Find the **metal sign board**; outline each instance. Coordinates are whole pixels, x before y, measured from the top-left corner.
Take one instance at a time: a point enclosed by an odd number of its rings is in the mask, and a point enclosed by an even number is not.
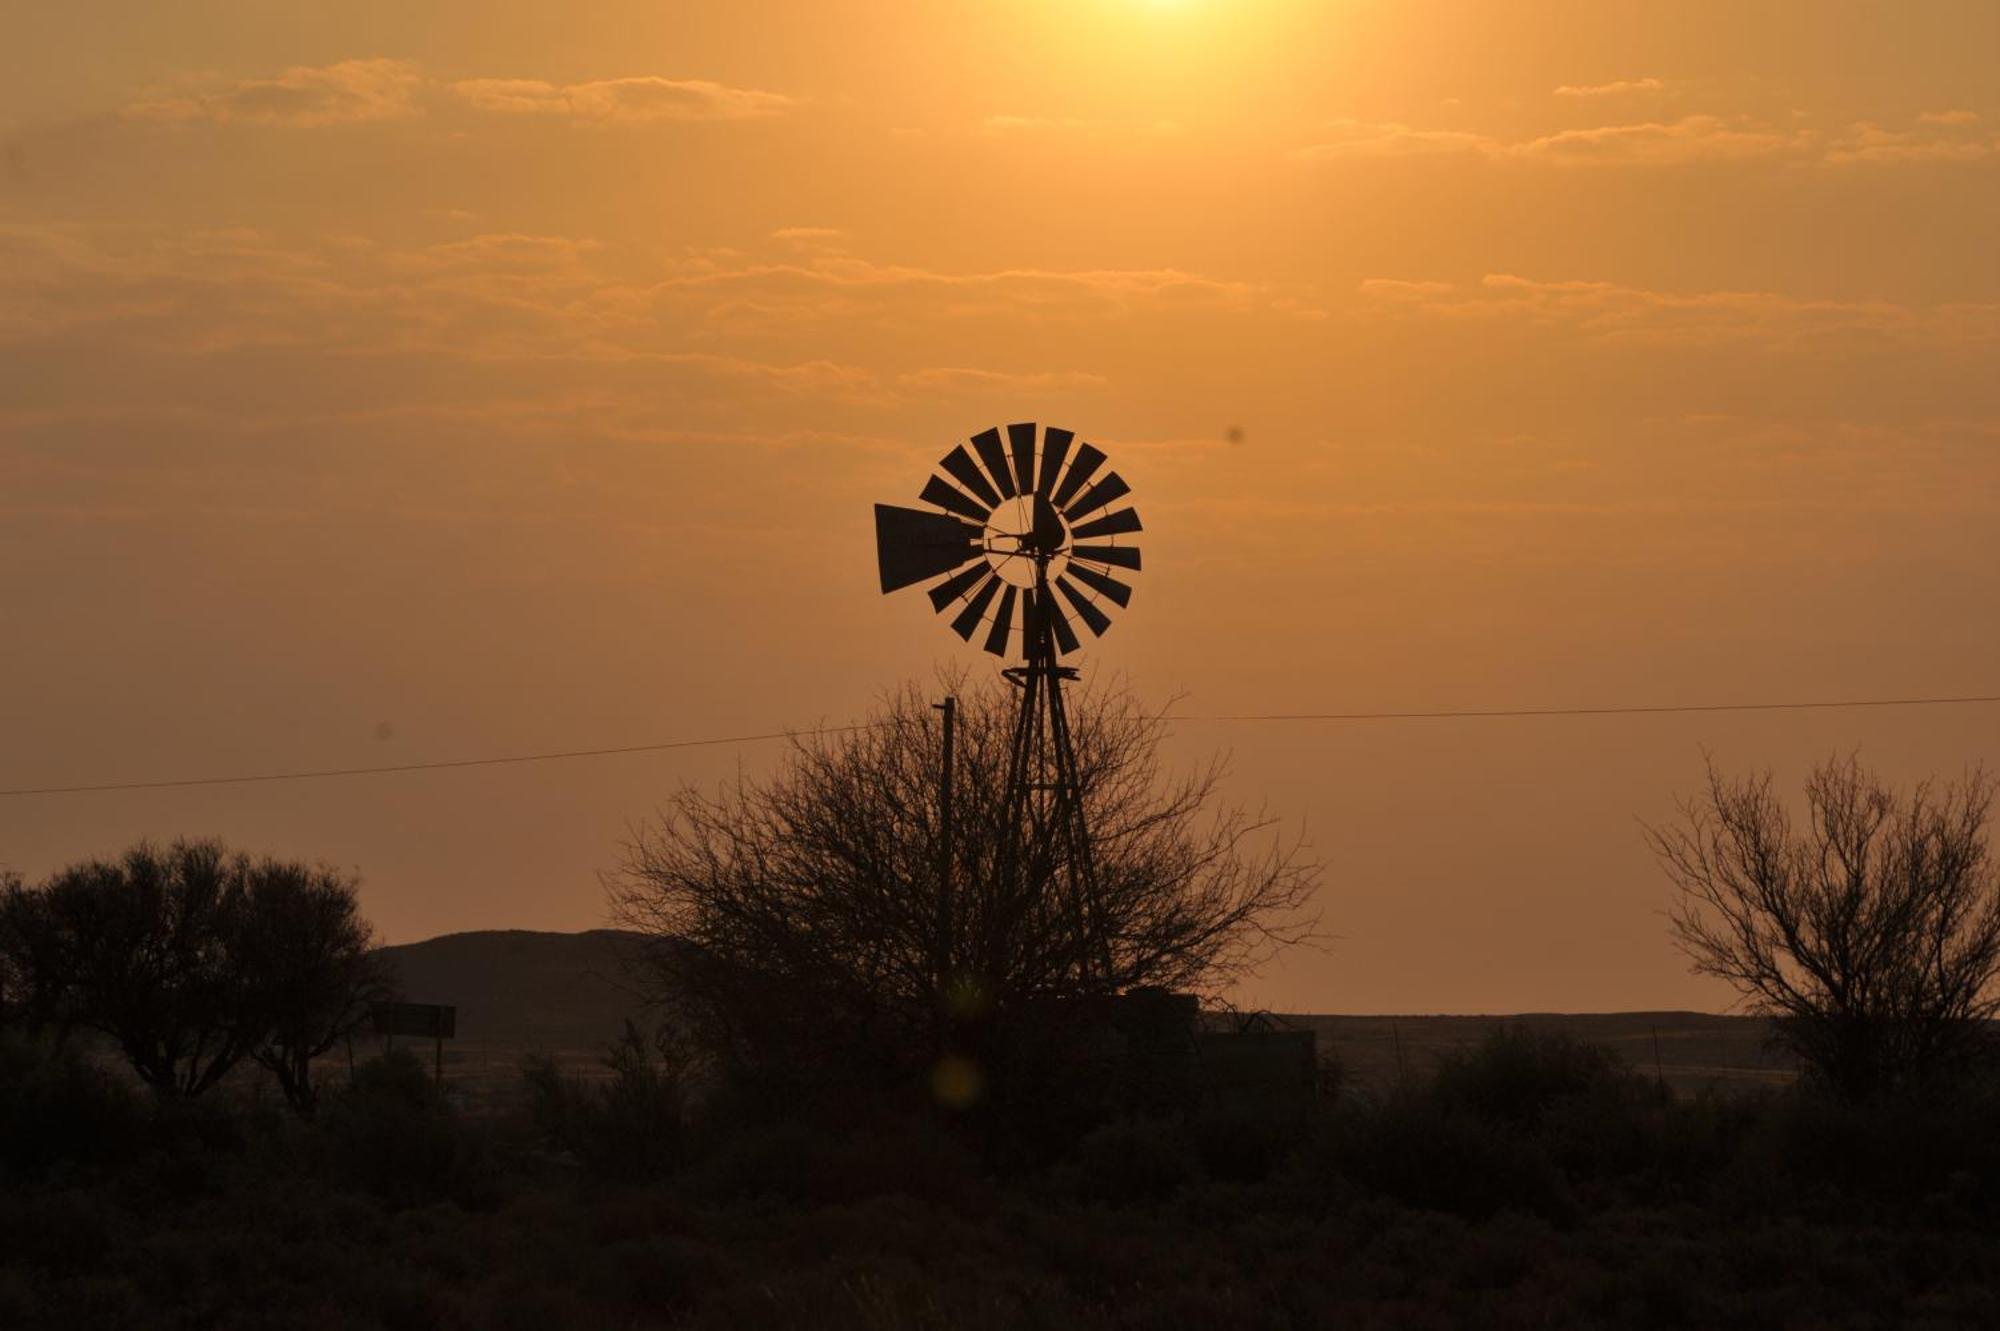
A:
[[[386,1036],[399,1035],[440,1039],[455,1038],[456,1010],[454,1005],[395,1002],[371,1004],[370,1023],[373,1033]]]

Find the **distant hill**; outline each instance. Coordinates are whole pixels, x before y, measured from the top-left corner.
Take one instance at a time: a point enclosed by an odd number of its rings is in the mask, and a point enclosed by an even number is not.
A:
[[[382,948],[398,973],[403,997],[410,1001],[451,1004],[457,1007],[457,1041],[550,1051],[593,1049],[618,1036],[627,1017],[640,1015],[642,1007],[625,972],[626,961],[644,942],[640,935],[614,930],[595,930],[576,934],[515,930],[452,933],[421,942]]]
[[[626,962],[645,942],[641,935],[607,929],[574,934],[504,930],[458,933],[382,950],[396,965],[407,1000],[456,1004],[459,1030],[451,1058],[468,1066],[490,1066],[509,1078],[517,1072],[519,1051],[542,1050],[588,1062],[643,1009],[626,974]],[[1356,1084],[1381,1086],[1403,1075],[1426,1076],[1442,1052],[1474,1042],[1495,1025],[1512,1022],[1562,1031],[1612,1047],[1642,1073],[1655,1070],[1680,1089],[1781,1082],[1793,1076],[1791,1065],[1768,1049],[1769,1026],[1757,1019],[1687,1012],[1632,1012],[1595,1014],[1437,1015],[1293,1015],[1276,1018],[1284,1024],[1315,1029],[1323,1052],[1334,1054]]]

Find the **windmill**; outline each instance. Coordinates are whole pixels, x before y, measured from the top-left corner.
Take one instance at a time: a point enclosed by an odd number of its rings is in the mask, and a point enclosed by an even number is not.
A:
[[[1063,685],[1079,677],[1061,658],[1082,648],[1073,617],[1096,638],[1109,630],[1112,611],[1128,606],[1132,588],[1118,573],[1141,568],[1140,552],[1129,540],[1142,529],[1138,513],[1124,501],[1131,488],[1116,471],[1105,471],[1106,454],[1066,429],[1019,423],[983,431],[947,453],[918,496],[929,509],[875,506],[880,579],[884,594],[935,579],[926,590],[933,608],[968,643],[979,633],[984,651],[1013,660],[1001,673],[1019,689],[1004,804],[1012,841],[1002,849],[1002,890],[1020,894],[1048,927],[1069,928],[1090,942],[1081,965],[1108,978],[1112,967]],[[949,756],[943,806],[949,808]]]

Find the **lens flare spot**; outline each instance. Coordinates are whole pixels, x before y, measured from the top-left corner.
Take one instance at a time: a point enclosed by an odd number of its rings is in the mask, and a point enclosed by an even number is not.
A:
[[[932,1089],[935,1101],[946,1109],[965,1110],[976,1104],[983,1094],[984,1080],[982,1070],[971,1060],[959,1055],[947,1055],[936,1064],[932,1077]]]

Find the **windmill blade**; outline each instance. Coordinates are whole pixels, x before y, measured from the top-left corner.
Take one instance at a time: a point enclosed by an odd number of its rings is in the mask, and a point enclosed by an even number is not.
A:
[[[1046,427],[1044,434],[1043,447],[1039,473],[1035,489],[1037,493],[1046,497],[1052,495],[1056,480],[1068,455],[1073,439],[1073,432],[1056,427]]]
[[[1061,654],[1074,653],[1080,649],[1080,644],[1075,633],[1061,609],[1055,597],[1051,596],[1046,599],[1044,611],[1048,617],[1048,622]]]
[[[1035,482],[1035,459],[1038,428],[1034,422],[1009,424],[1007,428],[1013,460],[1013,469],[1019,491],[1024,494],[1033,493]]]
[[[976,561],[927,591],[935,610],[941,613],[952,602],[960,598],[984,576],[992,572],[984,561]]]
[[[1012,498],[1016,493],[1010,468],[997,428],[991,428],[973,437],[971,442],[992,478],[1002,498]]]
[[[1057,587],[1070,602],[1078,614],[1095,635],[1101,637],[1109,629],[1111,621],[1101,610],[1080,593],[1065,575],[1057,579]]]
[[[919,497],[927,502],[968,518],[982,527],[991,511],[952,486],[941,478],[934,475],[929,480]]]
[[[1085,585],[1093,589],[1123,608],[1129,605],[1132,590],[1130,586],[1104,574],[1072,562],[1067,572]]]
[[[1050,498],[1060,507],[1067,504],[1072,495],[1085,484],[1106,459],[1106,455],[1088,442],[1078,446],[1069,471],[1058,489]]]
[[[1108,466],[1106,452],[1065,429],[1029,421],[990,427],[949,448],[921,488],[921,507],[875,506],[880,581],[885,593],[920,583],[934,610],[961,639],[1005,660],[1050,661],[1081,650],[1085,630],[1100,637],[1130,603],[1142,555],[1129,534],[1144,530],[1126,479]]]
[[[882,590],[886,593],[955,570],[979,554],[978,540],[981,530],[944,514],[879,504],[875,506],[879,570]]]
[[[1143,530],[1136,509],[1127,508],[1094,520],[1073,529],[1072,534],[1073,538],[1081,538],[1128,533]]]
[[[1074,545],[1069,552],[1072,563],[1081,560],[1135,570],[1141,569],[1141,556],[1138,548],[1130,547],[1095,545]]]
[[[951,627],[961,639],[969,642],[973,633],[1001,586],[1001,579],[989,570],[987,580],[981,585],[951,623]]]
[[[1004,586],[999,607],[984,643],[984,651],[997,656],[1006,656],[1008,637],[1012,624],[1018,589],[1010,583]]]
[[[1111,472],[1064,509],[1065,514],[1073,523],[1093,512],[1130,493],[1130,486],[1117,472]]]
[[[979,498],[991,509],[1001,503],[1001,498],[963,446],[955,447],[939,464],[967,490]]]

